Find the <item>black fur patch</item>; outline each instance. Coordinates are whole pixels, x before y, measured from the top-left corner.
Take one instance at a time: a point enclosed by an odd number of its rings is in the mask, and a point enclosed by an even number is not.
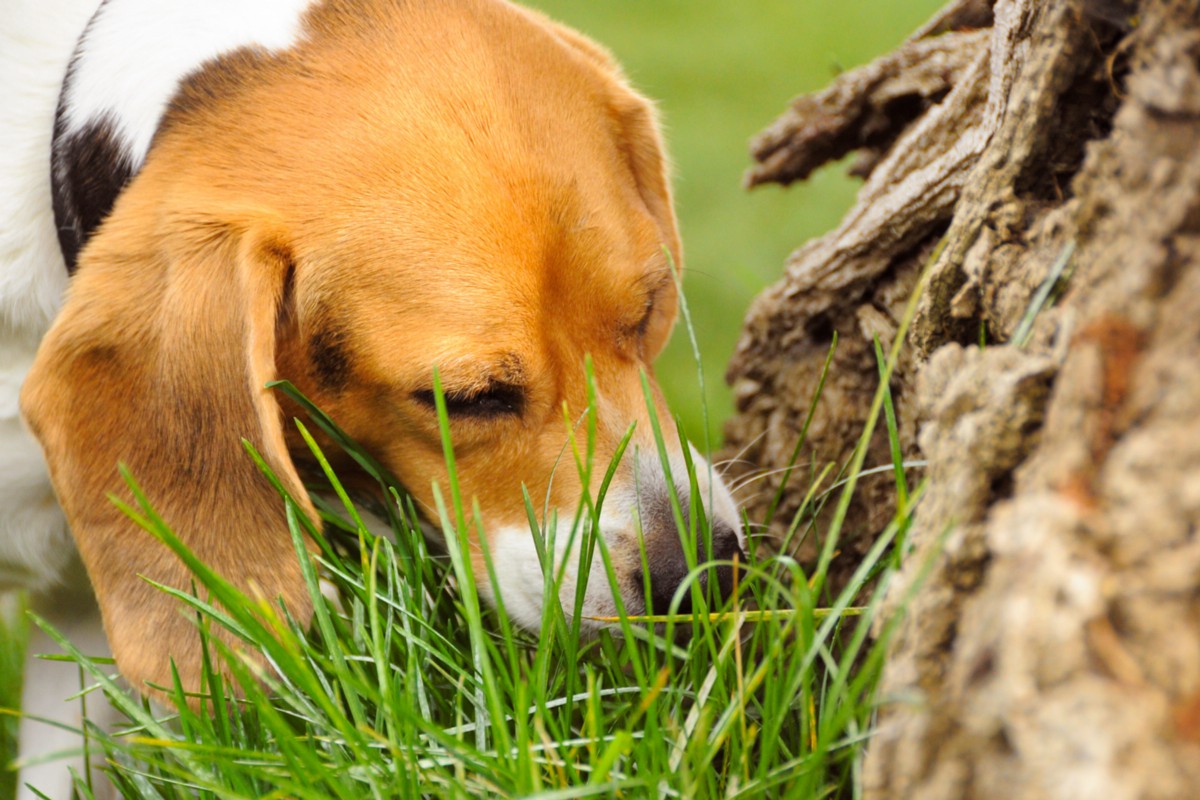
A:
[[[100,0],[80,39],[70,62],[60,91],[53,133],[51,156],[52,201],[60,247],[69,273],[74,273],[79,252],[91,234],[111,209],[118,195],[133,174],[132,159],[127,147],[121,145],[113,120],[105,118],[97,119],[68,135],[65,100],[79,64],[83,44],[109,0]]]
[[[53,205],[59,242],[69,273],[75,270],[79,252],[87,240],[111,210],[118,196],[135,173],[128,146],[120,140],[115,123],[107,117],[91,121],[81,129],[67,134],[65,117],[60,105],[52,149],[52,175]]]
[[[316,331],[309,341],[309,354],[313,376],[325,389],[338,391],[344,388],[350,375],[351,359],[347,346],[345,332],[338,327],[326,326]]]

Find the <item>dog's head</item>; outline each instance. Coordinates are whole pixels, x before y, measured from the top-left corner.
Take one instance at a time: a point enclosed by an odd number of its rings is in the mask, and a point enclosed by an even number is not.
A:
[[[278,398],[263,385],[276,377],[290,379],[397,475],[423,508],[434,507],[432,483],[447,479],[433,393],[435,366],[444,387],[462,494],[479,502],[484,531],[473,530],[472,561],[480,586],[488,586],[485,549],[494,563],[505,605],[526,626],[540,623],[543,579],[522,493],[527,489],[546,525],[557,518],[558,559],[574,563],[568,528],[585,488],[594,496],[608,463],[633,425],[630,443],[604,503],[600,529],[629,611],[650,609],[662,612],[694,562],[734,556],[741,532],[729,494],[695,454],[697,484],[689,488],[684,449],[651,377],[649,409],[642,385],[672,328],[678,307],[673,268],[682,262],[662,147],[651,106],[627,86],[611,59],[592,43],[538,16],[504,3],[328,3],[307,14],[303,40],[280,53],[237,52],[210,63],[185,82],[160,126],[145,164],[83,251],[67,305],[42,347],[23,394],[23,410],[46,449],[53,479],[95,586],[118,663],[130,680],[168,684],[168,654],[177,662],[186,685],[197,683],[192,624],[139,576],[186,588],[185,569],[164,549],[150,543],[105,497],[118,488],[117,462],[127,463],[163,516],[201,558],[248,590],[283,601],[302,620],[310,609],[279,502],[240,447],[241,437],[251,440],[310,515],[299,475],[305,450],[289,433]],[[686,510],[697,491],[713,518],[712,553],[684,554],[670,499],[672,481]],[[571,425],[589,409],[588,356],[594,377],[595,478],[585,487],[567,445]],[[597,556],[582,613],[613,613],[613,594]],[[576,581],[573,565],[561,590],[564,610],[573,611]],[[660,417],[669,467],[658,456],[650,414]],[[582,450],[591,421],[574,430]]]

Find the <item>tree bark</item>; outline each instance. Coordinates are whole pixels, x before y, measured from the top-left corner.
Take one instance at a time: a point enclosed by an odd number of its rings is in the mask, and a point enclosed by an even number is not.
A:
[[[792,254],[784,278],[754,302],[730,370],[740,410],[728,427],[728,451],[761,470],[787,467],[835,330],[840,342],[800,460],[801,465],[846,462],[863,427],[878,377],[873,340],[889,345],[898,334],[907,297],[919,290],[919,304],[892,385],[904,455],[927,461],[928,484],[910,533],[911,553],[888,598],[904,618],[892,641],[882,689],[884,704],[864,772],[873,798],[1192,798],[1200,796],[1200,0],[959,0],[892,54],[842,76],[825,92],[800,99],[755,142],[750,184],[799,180],[824,161],[856,151],[865,184],[841,227]],[[839,545],[843,574],[894,513],[889,475],[865,479]],[[803,498],[787,490],[769,533],[781,538]],[[765,514],[779,486],[779,474],[758,481],[750,516]],[[867,467],[891,462],[883,432],[872,441]],[[924,581],[904,610],[899,599],[924,570]]]

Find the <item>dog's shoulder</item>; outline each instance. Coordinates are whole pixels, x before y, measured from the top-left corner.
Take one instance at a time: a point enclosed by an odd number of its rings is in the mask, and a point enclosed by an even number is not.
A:
[[[121,190],[142,166],[165,114],[181,85],[223,55],[242,50],[266,52],[289,48],[301,36],[303,16],[314,0],[274,0],[249,4],[236,0],[209,0],[203,3],[154,0],[107,0],[98,9],[80,39],[64,83],[55,120],[53,148],[53,199],[59,239],[68,269],[73,269],[78,251],[112,207]]]
[[[57,570],[47,553],[61,547],[62,517],[53,501],[40,452],[18,418],[18,394],[40,341],[60,311],[77,253],[112,208],[125,185],[141,169],[167,107],[184,81],[227,53],[244,49],[262,53],[291,46],[300,35],[304,13],[315,0],[270,0],[249,4],[234,0],[8,0],[0,38],[0,187],[0,330],[0,517],[13,522],[0,524],[0,589],[15,574],[20,584],[39,585]],[[29,516],[48,508],[45,520]]]

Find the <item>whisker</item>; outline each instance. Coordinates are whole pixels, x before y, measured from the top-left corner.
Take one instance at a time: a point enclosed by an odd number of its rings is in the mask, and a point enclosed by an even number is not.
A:
[[[759,434],[754,437],[735,454],[732,458],[726,461],[730,463],[735,463],[739,462],[749,449],[759,442],[767,434],[767,430],[765,427]]]
[[[774,475],[812,465],[813,462],[799,462],[790,466],[773,469],[750,475],[731,487],[730,491],[735,492],[752,483]]]
[[[765,495],[766,493],[762,491],[759,491],[745,498],[734,498],[739,506],[744,506],[752,504]]]
[[[748,465],[752,470],[758,467],[756,463],[746,459],[738,459],[730,458],[714,464],[714,468],[722,479],[726,479],[730,468],[738,464]]]
[[[798,463],[790,467],[782,467],[749,476],[731,487],[730,492],[735,493],[750,484],[773,475],[785,472],[791,469],[796,469],[807,465]],[[859,478],[880,474],[894,469],[894,465],[889,463],[860,471]],[[918,460],[902,461],[902,466],[907,469],[918,469],[927,466],[928,461]],[[829,490],[833,490],[845,484],[848,479],[844,479],[831,486]],[[808,462],[809,466],[814,462]]]
[[[895,468],[893,463],[885,464],[860,471],[857,476],[859,479],[877,474],[890,472]],[[929,462],[926,460],[906,460],[901,462],[901,466],[905,469],[922,469],[928,467]],[[845,485],[851,480],[848,475],[835,483],[821,494],[826,495]]]

